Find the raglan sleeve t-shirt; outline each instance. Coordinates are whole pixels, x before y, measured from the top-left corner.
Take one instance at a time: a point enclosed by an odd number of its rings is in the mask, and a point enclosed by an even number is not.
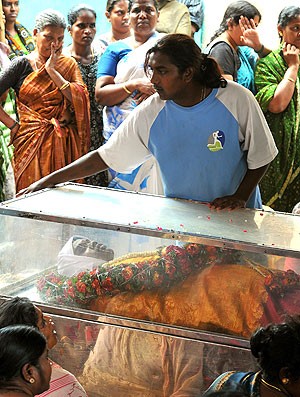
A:
[[[171,101],[162,101],[157,94],[149,98],[136,109],[116,131],[111,139],[99,149],[99,154],[108,166],[120,172],[130,172],[152,155],[157,159],[161,172],[166,196],[191,199],[208,202],[218,197],[234,194],[248,169],[260,168],[273,160],[277,153],[275,144],[262,112],[252,93],[234,82],[228,82],[227,87],[216,89],[203,101],[191,107],[183,107]],[[254,196],[250,206],[256,208],[261,206],[258,190]]]

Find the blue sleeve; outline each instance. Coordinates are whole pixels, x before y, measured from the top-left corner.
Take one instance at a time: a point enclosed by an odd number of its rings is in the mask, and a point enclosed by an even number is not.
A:
[[[98,65],[97,78],[104,76],[111,76],[115,77],[116,75],[117,65],[120,60],[132,50],[126,43],[120,41],[111,44],[107,47],[105,51],[100,58]]]

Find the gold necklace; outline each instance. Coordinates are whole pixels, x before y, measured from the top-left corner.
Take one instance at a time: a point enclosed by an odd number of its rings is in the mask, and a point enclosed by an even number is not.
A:
[[[285,395],[289,397],[291,397],[291,395],[286,391],[269,383],[261,377],[261,381],[267,388],[272,389],[284,394]]]

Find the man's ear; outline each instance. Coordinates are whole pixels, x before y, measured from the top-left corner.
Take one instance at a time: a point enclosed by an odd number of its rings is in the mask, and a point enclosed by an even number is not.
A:
[[[194,75],[194,71],[192,67],[188,67],[188,69],[187,67],[183,74],[183,78],[188,84],[191,80],[192,81]]]
[[[32,32],[34,37],[36,37],[36,36],[38,32],[38,31],[35,27]]]
[[[109,22],[110,20],[110,13],[107,11],[105,11],[105,15],[108,20]]]

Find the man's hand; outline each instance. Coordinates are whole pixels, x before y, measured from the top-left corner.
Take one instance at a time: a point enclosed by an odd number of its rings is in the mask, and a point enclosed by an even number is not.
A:
[[[47,177],[45,177],[36,182],[33,183],[29,186],[19,191],[16,196],[18,197],[24,194],[35,192],[48,187],[48,188],[53,187],[56,185],[47,183]]]
[[[227,196],[219,198],[217,198],[210,203],[209,206],[212,209],[221,210],[225,209],[232,210],[241,208],[245,208],[246,203],[245,200],[244,200],[240,198],[235,195],[230,195],[232,196]]]

